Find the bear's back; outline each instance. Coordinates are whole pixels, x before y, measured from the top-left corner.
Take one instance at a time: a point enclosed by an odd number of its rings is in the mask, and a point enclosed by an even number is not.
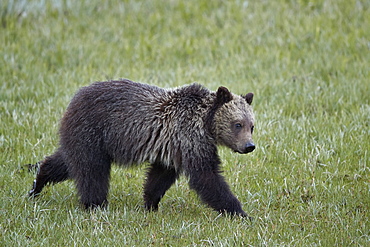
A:
[[[209,102],[212,97],[210,91],[197,84],[187,86],[171,90],[134,82],[127,80],[121,81],[97,82],[80,90],[72,100],[63,118],[60,131],[61,139],[61,145],[76,152],[84,152],[83,150],[89,149],[104,153],[112,160],[122,164],[131,164],[149,161],[161,160],[168,165],[178,166],[181,162],[180,146],[184,144],[186,140],[190,141],[200,138],[194,135],[204,135],[203,120],[210,104]]]

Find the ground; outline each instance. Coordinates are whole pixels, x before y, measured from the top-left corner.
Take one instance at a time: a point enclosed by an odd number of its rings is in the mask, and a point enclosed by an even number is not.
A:
[[[369,154],[370,146],[369,117],[370,5],[368,1],[166,1],[99,1],[79,2],[55,0],[51,1],[6,1],[0,5],[0,58],[0,191],[0,238],[3,245],[36,246],[107,246],[119,244],[133,246],[163,245],[203,246],[281,245],[314,246],[366,246],[370,240],[370,181]],[[79,205],[73,183],[69,182],[46,188],[39,200],[31,200],[26,196],[35,175],[23,165],[36,162],[54,151],[58,144],[58,122],[76,90],[95,81],[120,78],[121,77],[165,87],[172,87],[197,82],[213,90],[222,85],[239,94],[250,92],[255,94],[253,103],[256,119],[254,134],[256,150],[248,155],[235,154],[224,148],[220,150],[224,173],[233,191],[242,203],[244,210],[256,219],[252,222],[237,218],[221,217],[201,203],[194,192],[189,190],[186,179],[181,180],[164,196],[158,213],[149,213],[144,210],[142,196],[145,168],[129,170],[113,168],[109,207],[106,211],[86,212]]]

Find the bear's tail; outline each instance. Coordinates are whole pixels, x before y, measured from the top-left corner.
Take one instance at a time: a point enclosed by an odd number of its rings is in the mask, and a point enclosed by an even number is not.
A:
[[[32,191],[29,191],[29,196],[37,196],[42,190],[45,185],[49,183],[58,183],[69,179],[68,168],[61,152],[57,150],[57,152],[50,156],[46,157],[43,161],[39,162],[39,166],[36,178],[33,183]]]

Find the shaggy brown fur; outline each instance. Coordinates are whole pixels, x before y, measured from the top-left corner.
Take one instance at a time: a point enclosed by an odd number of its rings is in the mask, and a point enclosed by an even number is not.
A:
[[[254,120],[251,106],[253,95],[239,96],[231,93],[224,87],[220,87],[216,93],[196,84],[174,89],[166,89],[125,80],[121,81],[97,82],[80,90],[72,100],[61,122],[60,133],[60,147],[55,153],[41,162],[39,171],[30,195],[38,195],[47,183],[56,183],[70,178],[75,180],[81,202],[87,208],[105,205],[107,201],[111,163],[113,162],[127,166],[147,162],[151,164],[144,187],[144,197],[146,209],[157,210],[160,199],[182,173],[189,177],[190,187],[196,191],[202,200],[217,211],[247,216],[240,203],[232,193],[220,173],[220,161],[217,151],[217,145],[224,145],[239,153],[248,153],[255,149],[252,139]]]

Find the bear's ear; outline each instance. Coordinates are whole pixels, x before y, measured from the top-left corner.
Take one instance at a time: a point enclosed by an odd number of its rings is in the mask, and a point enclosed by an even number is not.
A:
[[[216,100],[219,105],[221,105],[226,103],[232,100],[233,97],[232,96],[231,92],[225,87],[222,86],[218,88],[216,95]]]
[[[249,93],[247,94],[243,97],[247,102],[250,106],[251,104],[252,103],[254,94],[253,93]]]

